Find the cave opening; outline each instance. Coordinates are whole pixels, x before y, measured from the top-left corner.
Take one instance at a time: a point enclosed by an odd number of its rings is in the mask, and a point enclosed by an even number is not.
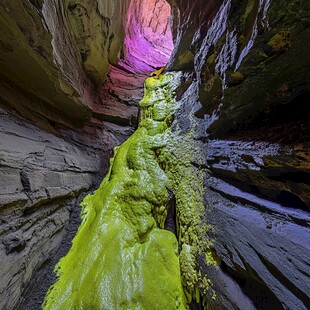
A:
[[[120,66],[134,73],[149,73],[166,65],[172,53],[174,47],[173,43],[170,23],[171,17],[171,10],[170,6],[166,0],[149,1],[147,0],[132,0],[128,9],[126,19],[124,22],[125,30],[125,49],[123,52],[122,59],[119,63]]]

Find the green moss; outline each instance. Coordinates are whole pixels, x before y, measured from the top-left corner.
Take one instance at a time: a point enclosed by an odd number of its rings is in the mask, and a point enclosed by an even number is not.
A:
[[[172,74],[147,79],[145,86],[145,97],[141,103],[141,109],[144,116],[137,131],[121,146],[116,148],[109,172],[94,195],[88,195],[83,202],[83,220],[69,253],[59,262],[57,272],[59,279],[50,290],[45,300],[44,309],[181,309],[185,309],[186,303],[181,283],[177,240],[171,232],[159,228],[163,228],[169,196],[167,190],[169,180],[157,162],[157,152],[166,145],[169,134],[169,128],[167,124],[171,111],[169,106],[173,104],[173,88],[177,85]]]
[[[244,81],[245,77],[241,72],[237,71],[233,72],[228,78],[228,85],[230,86],[234,86],[239,85]]]
[[[177,133],[172,133],[170,127],[173,118],[175,91],[179,82],[179,74],[160,75],[160,72],[145,80],[145,95],[140,104],[140,124],[136,132],[121,146],[115,148],[109,171],[96,192],[83,200],[83,221],[68,253],[57,265],[58,280],[50,289],[43,304],[44,309],[184,309],[194,299],[199,302],[201,293],[205,294],[212,284],[200,271],[196,263],[197,257],[204,254],[209,264],[216,264],[209,253],[210,242],[206,240],[207,225],[201,225],[201,217],[204,211],[202,198],[204,193],[203,185],[205,173],[191,165],[196,152],[191,134],[178,137]],[[163,229],[167,214],[170,199],[168,188],[173,190],[176,199],[177,225],[177,237],[172,233]]]
[[[200,295],[205,295],[207,294],[215,296],[211,281],[202,273],[197,264],[197,258],[202,256],[206,257],[205,264],[215,266],[219,265],[214,257],[211,249],[212,243],[207,237],[207,232],[213,228],[203,223],[202,219],[205,209],[203,199],[205,191],[204,189],[205,171],[192,165],[193,161],[203,161],[203,159],[198,158],[201,151],[193,138],[193,132],[189,132],[181,135],[175,133],[173,138],[159,157],[158,160],[161,165],[165,162],[165,167],[166,174],[171,181],[171,186],[176,197],[178,237],[179,244],[181,249],[180,254],[180,268],[182,277],[182,281],[188,304],[193,299],[200,303]],[[193,118],[190,122],[196,122]]]
[[[218,52],[216,51],[210,55],[207,59],[206,63],[209,65],[213,65],[215,68],[216,60],[217,56],[218,58]]]
[[[288,50],[291,46],[290,36],[290,32],[286,30],[282,30],[271,38],[268,43],[268,45],[272,48],[272,52],[276,54],[280,54]]]

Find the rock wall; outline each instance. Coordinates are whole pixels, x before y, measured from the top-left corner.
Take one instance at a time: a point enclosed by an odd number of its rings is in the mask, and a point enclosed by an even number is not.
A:
[[[111,149],[122,142],[131,134],[136,123],[137,102],[142,96],[144,75],[121,71],[112,65],[117,65],[124,38],[124,26],[129,1],[103,3],[96,1],[2,1],[0,5],[0,143],[0,256],[1,264],[0,309],[30,309],[39,308],[45,293],[52,282],[51,271],[58,260],[70,247],[70,242],[78,225],[79,203],[84,194],[96,187],[107,170]],[[28,300],[29,293],[37,300]]]
[[[170,18],[171,10],[169,5],[166,0],[151,1],[141,0],[132,0],[128,9],[126,25],[125,50],[124,62],[122,60],[121,65],[131,71],[137,72],[141,72],[145,71],[150,72],[157,68],[165,66],[169,59],[174,46],[172,41],[172,37],[170,23]]]
[[[213,240],[215,254],[220,261],[219,268],[213,268],[200,261],[201,270],[209,276],[217,296],[211,305],[216,309],[308,309],[310,305],[309,266],[307,262],[310,253],[309,200],[309,118],[305,113],[305,106],[309,99],[309,37],[309,8],[308,1],[184,1],[170,1],[174,14],[174,38],[176,47],[168,65],[169,70],[186,70],[183,86],[179,89],[180,109],[175,121],[175,130],[186,132],[195,128],[195,138],[204,150],[205,162],[197,161],[192,164],[205,170],[206,175],[205,214],[204,221],[213,226],[214,231],[206,237]]]
[[[18,116],[1,109],[0,114],[1,123],[0,128],[0,228],[1,239],[0,248],[1,271],[0,292],[1,297],[0,309],[12,309],[19,305],[25,292],[32,283],[37,272],[45,267],[55,255],[66,234],[66,228],[72,213],[79,215],[79,202],[84,193],[96,187],[98,183],[107,170],[109,158],[111,154],[111,146],[120,144],[132,130],[128,126],[126,134],[126,128],[107,123],[100,124],[96,127],[93,125],[83,129],[83,132],[73,131],[63,132],[62,136],[42,130]],[[37,285],[36,290],[45,284],[43,279],[41,283]]]

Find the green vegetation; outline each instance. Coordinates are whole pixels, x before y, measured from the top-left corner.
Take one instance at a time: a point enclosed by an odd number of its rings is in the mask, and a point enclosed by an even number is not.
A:
[[[210,282],[202,276],[196,265],[196,257],[204,253],[208,253],[209,243],[204,240],[207,227],[201,225],[201,215],[203,211],[203,186],[204,174],[190,165],[193,152],[190,138],[183,137],[181,149],[178,140],[171,131],[170,127],[173,119],[175,100],[175,91],[179,82],[179,74],[170,74],[162,75],[158,71],[145,81],[145,95],[140,104],[140,124],[136,132],[121,146],[115,148],[109,171],[99,188],[93,195],[88,195],[83,202],[83,220],[69,252],[59,263],[57,267],[58,281],[52,286],[47,295],[43,307],[47,309],[186,309],[193,296],[199,302],[201,292],[209,288]],[[170,188],[174,191],[177,207],[177,238],[172,232],[163,229],[171,199]],[[216,264],[211,255],[206,254],[207,264]]]

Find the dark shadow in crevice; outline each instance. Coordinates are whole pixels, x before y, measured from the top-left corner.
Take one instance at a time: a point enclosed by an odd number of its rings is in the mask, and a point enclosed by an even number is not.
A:
[[[190,310],[204,310],[204,308],[202,304],[203,303],[197,303],[197,302],[193,300],[189,306]]]
[[[288,191],[284,190],[282,190],[276,197],[275,201],[285,206],[285,205],[290,206],[296,209],[298,209],[309,212],[309,209],[307,205],[296,195]]]
[[[301,171],[294,171],[290,172],[284,172],[280,174],[276,175],[270,175],[266,174],[269,179],[281,182],[285,182],[288,180],[290,180],[292,182],[298,183],[302,183],[310,185],[310,173],[308,173]]]
[[[165,229],[172,232],[173,234],[177,236],[176,225],[176,199],[173,192],[170,188],[167,188],[167,190],[170,198],[167,208],[168,206],[167,213],[167,217],[165,221],[164,228]]]
[[[217,128],[216,121],[212,126],[215,130],[211,129],[209,138],[216,139],[224,138],[228,140],[253,141],[262,141],[284,145],[288,145],[309,142],[310,140],[310,122],[309,113],[306,113],[310,99],[310,91],[304,91],[306,92],[296,95],[291,102],[279,102],[276,104],[270,104],[269,108],[262,111],[252,112],[255,114],[249,114],[247,118],[240,117],[235,119],[227,118],[227,120],[223,119],[224,115],[218,119],[222,121],[220,128]],[[229,129],[230,130],[225,130],[226,123]],[[230,116],[235,112],[231,111]],[[230,124],[234,124],[233,128]]]
[[[279,183],[276,181],[273,185],[273,187],[266,187],[265,183],[261,182],[256,184],[252,181],[257,179],[247,177],[246,174],[241,171],[237,173],[229,171],[210,167],[210,171],[212,172],[213,176],[243,191],[254,195],[260,198],[274,202],[279,204],[284,207],[305,211],[309,212],[309,206],[302,200],[298,196],[297,190],[296,193],[285,190],[286,185],[289,181],[294,182],[288,179],[284,182]],[[234,198],[229,195],[229,199],[234,199],[236,202],[244,200],[239,197]],[[257,174],[256,178],[259,176],[263,181],[263,176],[269,178],[266,171],[265,175],[261,175]],[[251,173],[254,177],[255,172]],[[278,178],[281,178],[280,173]],[[244,203],[247,203],[245,199]]]

